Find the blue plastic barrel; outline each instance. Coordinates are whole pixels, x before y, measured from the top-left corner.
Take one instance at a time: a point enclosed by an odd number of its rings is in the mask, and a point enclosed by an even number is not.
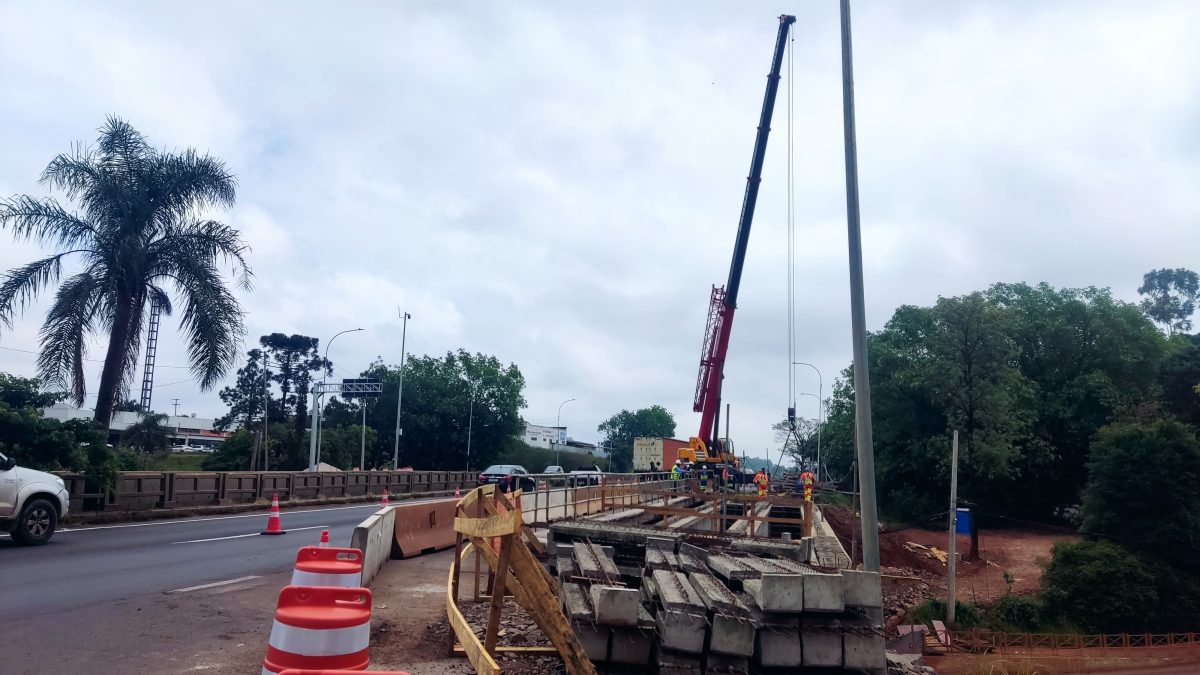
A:
[[[971,512],[969,508],[956,508],[956,525],[955,530],[956,534],[960,534],[969,535],[971,531]]]

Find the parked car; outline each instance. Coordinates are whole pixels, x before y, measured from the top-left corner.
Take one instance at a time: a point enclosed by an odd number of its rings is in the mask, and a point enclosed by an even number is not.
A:
[[[60,477],[47,473],[17,466],[14,460],[0,453],[0,531],[10,532],[14,542],[25,545],[38,545],[48,543],[61,520],[68,513],[69,499],[64,481]]]
[[[578,485],[598,485],[600,484],[603,473],[597,466],[590,470],[574,470],[569,473],[573,484]]]
[[[552,465],[545,468],[543,472],[545,474],[561,474],[565,473],[563,467],[558,465]]]
[[[516,489],[533,490],[536,486],[535,481],[524,467],[519,465],[493,465],[486,468],[478,477],[479,485],[490,484],[495,484],[503,490]]]

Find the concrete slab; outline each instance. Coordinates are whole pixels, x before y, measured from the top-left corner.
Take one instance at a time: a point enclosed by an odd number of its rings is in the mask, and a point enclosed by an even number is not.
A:
[[[705,657],[703,671],[705,675],[749,675],[749,660],[746,658],[711,653]]]
[[[709,555],[708,561],[710,569],[718,575],[730,581],[739,581],[761,577],[761,571],[747,563],[745,559],[724,554]]]
[[[565,612],[570,619],[580,621],[590,620],[594,617],[592,608],[587,598],[587,591],[581,584],[573,583],[563,583],[561,595]]]
[[[590,597],[596,623],[611,626],[637,626],[638,612],[641,601],[641,592],[636,589],[593,584],[590,589]]]
[[[844,577],[840,574],[803,573],[804,585],[804,612],[841,613],[845,611],[845,586]]]
[[[651,575],[659,603],[665,608],[702,614],[706,612],[706,608],[688,579],[685,575],[679,572],[667,570],[654,570]]]
[[[670,570],[679,568],[679,561],[674,552],[665,548],[655,547],[648,546],[645,551],[645,568],[651,570],[659,569]]]
[[[881,579],[879,574],[875,572],[852,570],[841,570],[844,581],[844,602],[846,606],[857,607],[882,607]]]
[[[600,546],[590,542],[576,542],[573,546],[574,556],[580,576],[590,579],[605,581],[614,581],[619,580],[620,574],[609,554]]]
[[[706,634],[707,622],[706,618],[702,615],[665,609],[660,609],[656,614],[656,621],[661,649],[680,651],[698,655],[704,651]]]
[[[565,555],[559,555],[555,557],[555,565],[557,573],[561,577],[570,577],[576,575],[577,569],[573,558],[569,553]]]
[[[843,620],[843,667],[848,668],[858,668],[868,670],[881,670],[886,668],[886,647],[882,627],[873,625],[866,619],[859,620]]]
[[[653,650],[655,633],[651,630],[646,630],[639,628],[613,628],[612,633],[610,651],[610,661],[617,663],[644,666],[650,663]]]
[[[688,578],[704,605],[710,610],[736,616],[748,616],[748,609],[740,603],[730,590],[715,576],[706,571],[702,573],[689,574]]]
[[[608,653],[611,631],[608,627],[596,625],[590,622],[582,621],[572,622],[572,626],[579,639],[581,645],[590,660],[594,662],[608,661]]]
[[[801,640],[803,655],[803,665],[807,667],[842,667],[843,646],[842,637],[842,629],[839,621],[835,620],[806,619],[801,627]]]
[[[747,617],[736,617],[720,614],[713,614],[711,620],[712,628],[709,643],[709,652],[746,658],[754,654],[757,626]]]
[[[709,556],[709,552],[702,548],[686,543],[680,543],[678,554],[678,558],[681,566],[687,573],[699,572],[708,573],[707,560]]]
[[[806,611],[806,589],[807,575],[793,574],[764,574],[760,579],[749,579],[743,582],[743,587],[753,598],[758,608],[767,613],[789,613],[796,614]]]
[[[658,671],[659,675],[703,675],[701,657],[691,654],[686,654],[659,649],[657,659]]]
[[[755,661],[762,666],[768,668],[796,668],[803,664],[799,620],[775,620],[765,623],[758,628],[756,639]]]

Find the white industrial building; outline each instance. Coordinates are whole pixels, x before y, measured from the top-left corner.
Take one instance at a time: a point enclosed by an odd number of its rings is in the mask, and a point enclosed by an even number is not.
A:
[[[214,426],[215,419],[200,418],[194,414],[169,416],[164,426],[171,428],[172,447],[180,448],[211,449],[231,436],[230,432],[215,431]],[[64,421],[75,419],[92,419],[95,413],[93,409],[81,408],[60,404],[42,410],[44,417]],[[109,429],[111,442],[119,439],[120,434],[141,419],[142,413],[118,411],[113,414]]]

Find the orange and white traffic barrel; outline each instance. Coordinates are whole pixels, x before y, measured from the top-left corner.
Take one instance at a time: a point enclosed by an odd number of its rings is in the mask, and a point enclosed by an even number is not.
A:
[[[359,549],[331,547],[326,546],[304,546],[298,550],[290,586],[324,586],[356,588],[361,586],[361,577],[363,561],[363,554]]]
[[[370,624],[372,601],[371,591],[364,588],[352,588],[286,586],[280,593],[261,675],[278,675],[289,669],[308,670],[338,670],[361,671],[366,669],[369,663]]]
[[[352,675],[361,671],[339,670],[329,670],[289,669],[282,672],[280,675]],[[406,671],[377,671],[370,671],[375,675],[411,675]]]

